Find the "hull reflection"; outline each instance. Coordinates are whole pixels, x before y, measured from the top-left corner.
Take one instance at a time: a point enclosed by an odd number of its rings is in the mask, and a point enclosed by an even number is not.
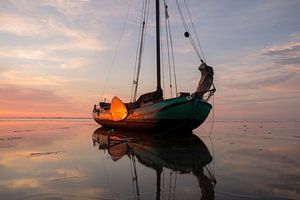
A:
[[[212,160],[212,156],[203,141],[193,134],[177,134],[178,136],[174,138],[174,134],[169,138],[167,134],[163,137],[157,137],[156,134],[136,132],[127,132],[119,130],[115,130],[101,127],[103,128],[96,129],[92,137],[94,146],[98,146],[100,150],[108,150],[112,160],[117,161],[125,155],[129,156],[134,170],[134,175],[133,180],[136,186],[136,192],[135,199],[140,199],[137,174],[135,168],[135,160],[136,160],[143,165],[155,170],[156,172],[156,184],[157,188],[156,195],[156,199],[161,199],[161,175],[164,168],[171,170],[179,174],[192,174],[197,178],[202,195],[199,199],[214,199],[214,187],[216,182],[212,173],[206,167]],[[185,135],[184,137],[179,135]]]

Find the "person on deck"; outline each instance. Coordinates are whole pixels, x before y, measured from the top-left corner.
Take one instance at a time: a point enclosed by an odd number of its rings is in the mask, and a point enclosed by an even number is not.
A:
[[[198,85],[197,89],[195,93],[197,96],[202,97],[204,93],[208,92],[213,84],[213,81],[214,71],[212,67],[207,65],[201,58],[201,64],[198,69],[200,70],[201,74],[201,78]]]

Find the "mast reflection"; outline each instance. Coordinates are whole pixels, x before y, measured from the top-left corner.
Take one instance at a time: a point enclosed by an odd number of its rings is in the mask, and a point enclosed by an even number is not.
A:
[[[214,189],[216,182],[212,172],[207,166],[213,159],[207,147],[201,139],[192,134],[168,134],[161,137],[158,137],[153,134],[129,131],[124,131],[106,128],[101,127],[94,131],[92,138],[94,146],[98,146],[100,150],[107,150],[113,161],[117,161],[125,155],[129,156],[133,173],[133,180],[135,183],[135,199],[141,199],[139,189],[136,167],[136,160],[143,165],[155,170],[156,172],[156,184],[157,188],[156,195],[156,199],[161,199],[161,175],[164,168],[166,168],[178,174],[193,174],[196,178],[198,182],[202,195],[199,199],[206,200],[211,200],[215,199]],[[206,168],[208,173],[204,173]]]

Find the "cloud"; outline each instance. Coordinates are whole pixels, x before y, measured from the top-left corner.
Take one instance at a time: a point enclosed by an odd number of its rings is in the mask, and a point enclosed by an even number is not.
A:
[[[267,55],[273,56],[290,55],[299,55],[300,47],[300,42],[298,42],[292,41],[294,42],[283,43],[285,44],[274,45],[271,47],[266,49],[264,54]]]
[[[90,117],[92,103],[86,99],[87,97],[76,98],[76,95],[71,97],[66,95],[60,91],[61,92],[55,91],[55,92],[48,87],[36,88],[38,86],[29,86],[6,84],[0,84],[0,92],[1,96],[0,101],[0,117],[7,117],[11,116],[16,117],[26,117],[30,116],[35,117]]]
[[[39,180],[35,179],[25,178],[27,179],[20,179],[9,181],[7,181],[6,186],[8,188],[18,189],[23,188],[40,188],[41,186],[41,184]]]
[[[238,116],[244,119],[299,119],[299,115],[294,108],[299,106],[300,98],[299,94],[300,90],[299,86],[300,84],[299,39],[298,34],[294,34],[286,38],[286,42],[276,43],[268,47],[258,48],[239,52],[234,54],[231,59],[227,58],[229,62],[225,62],[220,65],[216,65],[216,84],[217,88],[216,99],[216,112],[219,108],[218,114],[220,118],[230,118],[234,119]],[[276,108],[281,108],[280,111]]]
[[[58,96],[51,91],[27,87],[23,87],[14,85],[1,85],[0,88],[0,93],[2,94],[6,94],[1,96],[0,102],[20,103],[23,104],[35,102],[35,104],[47,104],[56,102],[66,102],[66,99],[62,97]]]
[[[0,13],[0,31],[3,32],[11,33],[16,35],[27,36],[34,36],[38,35],[43,36],[48,35],[47,30],[45,30],[45,26],[44,28],[41,23],[38,23],[38,21],[28,17],[24,16],[19,16],[14,14],[8,13]]]
[[[3,64],[0,64],[0,76],[1,74],[2,73],[9,70],[9,67]]]
[[[85,68],[91,64],[92,63],[88,60],[83,58],[78,58],[80,59],[70,60],[62,64],[60,64],[60,67],[63,69],[80,69]]]
[[[4,57],[21,59],[32,60],[51,60],[55,61],[60,59],[50,57],[46,51],[36,50],[32,48],[23,48],[21,49],[0,49],[0,57]]]
[[[85,9],[89,2],[88,0],[46,0],[35,2],[37,1],[31,0],[10,0],[10,3],[17,9],[21,12],[26,13],[37,14],[41,14],[40,11],[45,9],[43,8],[47,7],[51,7],[55,9],[58,12],[62,14],[70,20],[74,19],[74,18],[83,14],[86,12]]]
[[[65,40],[59,43],[55,43],[48,45],[47,44],[47,49],[54,51],[60,50],[61,51],[104,51],[108,49],[104,43],[95,37],[91,35],[78,31],[73,31],[67,28],[66,29],[64,33],[67,38],[67,40]]]
[[[59,168],[61,169],[57,169],[57,174],[59,177],[59,179],[61,179],[73,177],[81,178],[87,175],[82,172],[76,169],[71,169]]]
[[[288,38],[290,41],[284,43],[276,44],[266,48],[258,49],[254,50],[251,52],[247,52],[247,56],[239,55],[235,55],[236,58],[232,60],[236,60],[231,63],[231,66],[225,65],[221,67],[227,70],[225,71],[221,70],[220,78],[226,82],[221,86],[225,86],[229,88],[246,89],[252,90],[263,89],[268,89],[273,86],[277,86],[289,83],[290,82],[299,83],[300,81],[299,77],[300,69],[300,43],[297,38],[295,33],[292,37]]]
[[[69,20],[73,20],[77,17],[87,13],[88,12],[86,9],[88,5],[89,1],[87,0],[76,0],[78,1],[70,0],[48,0],[40,2],[41,6],[50,6],[55,8],[62,14],[66,16]]]
[[[235,98],[230,97],[224,98],[219,98],[221,102],[219,105],[239,104],[245,104],[262,103],[266,103],[282,101],[296,100],[300,98],[300,96],[295,95],[293,96],[275,96],[271,97],[265,96],[267,97],[260,96],[259,98],[255,97],[252,97],[248,95],[237,95],[237,97]]]
[[[268,56],[272,58],[274,62],[275,62],[282,65],[296,65],[300,66],[300,41],[292,41],[294,42],[289,42],[284,44],[276,45],[273,46],[264,50],[262,54]]]
[[[6,84],[7,83],[10,83],[15,85],[32,86],[57,86],[62,85],[66,83],[71,81],[71,79],[67,79],[60,76],[51,76],[47,75],[41,76],[34,76],[26,77],[21,71],[17,71],[11,70],[9,71],[3,72],[2,75],[5,79]]]
[[[291,35],[290,33],[290,38],[297,39],[299,40],[300,38],[300,34],[298,33],[292,33]]]
[[[254,89],[265,88],[269,86],[280,84],[281,84],[290,80],[296,76],[296,74],[292,73],[287,73],[285,74],[280,74],[267,77],[262,77],[258,75],[256,79],[255,77],[251,80],[243,81],[239,81],[239,83],[229,84],[227,85],[238,89]]]
[[[50,7],[53,14],[60,15],[63,19],[72,22],[76,20],[77,22],[88,17],[93,21],[95,19],[99,19],[104,20],[110,18],[110,20],[113,18],[120,19],[120,16],[123,15],[124,8],[129,7],[130,2],[126,1],[117,1],[119,2],[111,1],[100,1],[78,0],[45,0],[41,1],[29,0],[10,0],[10,2],[19,12],[29,14],[33,16],[44,14],[50,14],[43,11],[48,12]],[[139,10],[139,4],[135,4],[136,8],[135,10]],[[92,21],[86,21],[87,24]]]
[[[69,27],[55,18],[51,16],[46,16],[35,18],[30,17],[18,14],[4,13],[0,13],[0,32],[4,32],[20,36],[32,37],[32,41],[36,39],[35,37],[50,39],[57,38],[54,41],[48,40],[48,44],[40,45],[38,47],[44,49],[44,52],[49,50],[81,50],[102,51],[108,49],[101,40],[93,35],[92,33],[79,30]]]

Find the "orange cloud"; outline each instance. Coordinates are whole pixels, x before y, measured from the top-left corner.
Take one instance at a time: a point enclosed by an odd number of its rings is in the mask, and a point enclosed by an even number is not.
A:
[[[5,185],[7,186],[5,187],[17,189],[22,188],[36,188],[41,187],[41,183],[39,180],[35,179],[32,179],[29,178],[25,179],[20,179],[9,181],[7,181]]]

